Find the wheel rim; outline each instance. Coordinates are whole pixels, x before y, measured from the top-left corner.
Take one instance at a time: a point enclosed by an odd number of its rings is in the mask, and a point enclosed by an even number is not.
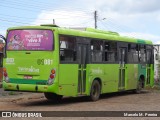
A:
[[[93,87],[92,95],[95,97],[99,96],[98,95],[98,93],[99,89],[97,84],[96,83]]]

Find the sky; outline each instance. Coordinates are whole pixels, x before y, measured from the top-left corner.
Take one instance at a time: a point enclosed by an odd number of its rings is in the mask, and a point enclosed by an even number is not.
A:
[[[154,44],[160,44],[160,0],[1,0],[0,13],[0,34],[5,36],[7,28],[11,27],[20,26],[25,26],[45,24],[52,24],[54,19],[57,26],[63,27],[90,27],[94,28],[94,12],[97,11],[97,29],[112,31],[118,32],[120,35],[138,38],[141,39],[145,39],[153,41]]]

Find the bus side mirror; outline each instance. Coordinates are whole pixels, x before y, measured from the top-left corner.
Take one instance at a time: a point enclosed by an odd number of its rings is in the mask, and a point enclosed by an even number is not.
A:
[[[4,57],[6,57],[6,52],[5,47],[6,49],[5,45],[6,47],[6,40],[4,36],[0,35],[0,53],[3,54]]]
[[[159,58],[159,54],[155,54],[155,59],[158,60]]]

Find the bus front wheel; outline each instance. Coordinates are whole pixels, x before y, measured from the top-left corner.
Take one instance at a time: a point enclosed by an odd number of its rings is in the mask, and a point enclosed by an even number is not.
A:
[[[44,93],[45,97],[49,100],[55,102],[56,102],[56,103],[61,101],[63,96],[62,95],[58,95],[54,93]]]
[[[90,100],[95,101],[97,101],[98,100],[100,96],[101,88],[100,84],[98,80],[94,80],[91,87],[90,96],[89,95]]]

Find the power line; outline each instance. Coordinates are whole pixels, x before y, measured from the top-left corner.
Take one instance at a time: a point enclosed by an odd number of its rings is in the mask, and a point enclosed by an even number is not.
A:
[[[119,23],[121,22],[113,18],[108,16],[106,20],[106,23],[110,23],[115,25],[116,26],[120,28],[124,31],[128,31],[126,32],[130,31],[128,32],[135,31],[136,31],[136,29],[132,27],[125,25],[121,23]]]
[[[32,1],[36,1],[36,4],[31,4],[33,3],[29,4],[27,2],[27,6],[25,3],[24,5],[24,1],[20,2],[16,1],[10,1],[10,4],[2,4],[1,7],[9,8],[19,10],[23,10],[29,12],[38,12],[40,8],[40,10],[48,11],[47,15],[48,14],[53,15],[54,11],[55,13],[53,17],[55,16],[55,18],[58,19],[73,19],[73,17],[75,17],[74,19],[81,19],[81,22],[83,17],[83,20],[87,20],[92,18],[90,17],[94,17],[90,14],[92,12],[86,11],[81,9],[81,11],[72,9],[72,11],[70,10],[71,11],[66,11],[66,9],[61,10],[57,9],[52,10],[53,12],[53,13],[49,11],[46,7],[41,7],[47,5],[49,6],[47,7],[51,7],[50,4],[45,4],[45,5],[41,2],[34,0]],[[13,15],[0,14],[1,18],[0,16],[0,21],[7,22],[7,24],[16,25],[21,25],[28,24],[26,25],[30,24],[31,26],[32,22],[34,26],[35,25],[34,21],[31,20],[36,20],[36,18],[26,17],[28,15],[25,15],[25,17]],[[39,20],[43,22],[44,20],[44,22],[49,19],[44,18],[40,19]],[[90,22],[88,21],[89,22],[81,23],[77,23],[77,25],[88,23]],[[72,12],[76,11],[76,14],[72,14]],[[58,15],[63,17],[59,17],[57,18],[56,16]],[[58,4],[59,4],[59,2],[55,2]],[[69,14],[67,14],[65,13],[69,12]],[[26,20],[24,22],[24,19],[28,19]],[[18,6],[18,7],[16,6],[17,4]],[[34,8],[39,8],[37,9]],[[9,0],[5,0],[7,1]],[[24,7],[25,5],[25,9]],[[45,9],[42,9],[43,8]]]
[[[116,31],[116,32],[121,32],[121,33],[124,33],[124,32],[129,32],[123,29],[122,27],[118,26],[115,24],[114,23],[109,23],[109,22],[107,22],[108,24],[107,25],[103,24],[104,21],[101,20],[100,22],[103,26],[106,29],[107,28],[108,31],[108,27],[109,27],[109,31],[110,29],[113,29],[113,31]],[[136,34],[134,33],[129,34],[127,36],[129,36],[129,37],[136,37]],[[109,26],[107,27],[107,26]]]
[[[47,3],[46,2],[41,2],[40,0],[37,1],[34,1],[35,0],[29,1],[29,4],[28,1],[25,1],[25,6],[27,6],[27,7],[42,7],[43,6],[43,9],[44,7],[52,7],[53,8],[53,5],[63,5],[60,2],[54,2],[54,1],[51,1],[51,2]],[[21,0],[18,1],[14,1],[13,0],[11,1],[9,0],[9,1],[8,0],[5,0],[7,3],[11,3],[11,4],[24,5],[23,3],[24,3],[24,0],[21,1]],[[71,3],[68,1],[66,3]],[[65,1],[62,2],[65,3]],[[53,4],[51,3],[54,2]],[[8,2],[7,2],[8,1]],[[28,5],[27,5],[28,4]]]
[[[36,18],[20,17],[8,15],[1,15],[0,13],[0,16],[3,16],[1,17],[0,18],[4,20],[8,20],[8,16],[10,21],[14,20],[19,21],[23,21],[27,19],[27,22],[31,21],[30,22],[36,21],[35,20]],[[71,19],[74,17],[64,17],[60,18],[54,17],[57,19]],[[84,19],[82,20],[88,19],[92,18],[91,17],[87,17],[89,18],[85,17],[87,18],[83,17],[85,18],[81,17],[77,17],[74,19],[79,19],[79,18],[83,19],[82,18]],[[50,19],[39,19],[39,21],[45,22],[46,21]]]
[[[17,23],[26,24],[30,24],[28,23],[17,21],[9,20],[1,19],[0,17],[0,21],[8,22],[13,23]]]
[[[36,3],[36,5],[31,5],[33,4],[29,5],[23,4],[24,3],[20,3],[13,1],[15,2],[10,2],[8,6],[7,4],[7,6],[2,4],[1,6],[4,7],[9,7],[15,9],[27,10],[28,11],[37,12],[41,10],[42,11],[53,11],[53,6],[48,7],[51,9],[46,8],[45,5],[37,6],[35,6],[40,2]],[[83,9],[79,10],[76,9],[76,10],[72,8],[73,9],[68,9],[68,7],[65,8],[67,8],[66,10],[63,6],[63,8],[60,8],[64,10],[59,13],[63,13],[63,11],[67,11],[70,10],[68,11],[74,10],[72,11],[77,11],[76,15],[80,15],[78,16],[83,15],[81,13],[84,12],[86,14],[92,14],[88,11],[84,11]],[[61,11],[58,9],[54,9],[54,11]],[[16,5],[18,5],[18,7],[13,7]],[[26,7],[27,6],[27,9],[23,7]],[[46,9],[41,9],[41,8],[45,8]],[[80,13],[78,13],[79,11]],[[13,6],[10,6],[11,5]],[[36,8],[38,9],[35,9]]]
[[[91,19],[89,19],[89,20],[81,23],[73,24],[69,24],[69,26],[77,26],[85,24],[91,23]],[[86,25],[85,27],[87,27]]]
[[[62,8],[60,5],[62,5],[59,1],[58,2],[54,2],[54,3],[52,6],[52,3],[46,4],[46,2],[43,2],[32,0],[33,1],[28,3],[30,4],[26,5],[27,4],[28,1],[24,3],[27,3],[25,4],[23,4],[24,2],[24,0],[22,0],[22,2],[15,1],[13,2],[14,1],[8,3],[13,5],[14,4],[21,6],[27,6],[27,8],[33,8],[33,6],[35,10],[35,7],[38,8],[38,9],[43,7],[44,8],[52,8],[53,9],[53,5],[55,5],[57,4],[58,7],[58,4],[62,10],[63,9],[68,10],[72,10],[69,8],[71,8],[75,10],[72,4],[74,3],[68,1],[67,2],[63,1],[63,3],[64,3],[66,3],[70,5],[70,7],[66,6],[65,8],[64,4],[62,4],[64,5],[63,6]],[[85,12],[91,14],[90,11],[89,9],[88,11],[83,9],[84,8],[76,7],[77,12],[78,11]],[[34,3],[36,4],[33,4]]]
[[[15,20],[11,19],[13,20],[9,20],[1,18],[0,17],[0,21],[8,22],[6,23],[8,24],[9,23],[15,25],[16,22],[16,24],[25,25],[27,24],[32,25],[37,25],[35,24],[31,24],[26,22],[22,22],[19,20]],[[84,23],[78,23],[76,25],[82,24]],[[68,24],[73,26],[75,26],[72,24]],[[89,22],[91,19],[92,18],[89,18]],[[88,19],[88,18],[86,19],[87,21]],[[83,20],[85,20],[84,18]],[[70,17],[70,19],[71,19],[71,18]],[[76,18],[75,17],[75,19],[76,19]],[[77,17],[77,19],[78,19],[78,18]],[[85,23],[86,23],[86,22],[85,21]]]
[[[99,20],[99,22],[103,25],[101,26],[105,27],[105,29],[113,31],[120,31],[122,30],[114,25],[109,24],[105,24],[101,21],[103,20]]]
[[[19,8],[11,6],[1,5],[1,7],[7,7],[8,8],[9,7],[14,9],[23,10],[29,12],[27,11],[34,12],[39,12],[36,10],[31,9],[33,10],[29,9],[21,8]],[[59,13],[54,14],[55,15],[60,15],[67,16],[71,16],[73,15],[71,15],[66,14],[68,15],[64,14],[67,12],[65,11],[66,12],[62,11],[60,13],[59,10],[54,10],[55,13],[57,11]],[[87,17],[81,14],[83,13],[79,14],[81,13],[75,13],[77,14],[73,16],[77,17]],[[48,12],[47,14],[49,14],[53,15],[53,13]],[[47,11],[48,11],[48,10],[47,9]],[[53,10],[52,9],[52,11],[53,11]]]
[[[90,19],[91,17],[91,16],[86,14],[90,13],[88,11],[82,12],[82,10],[80,11],[75,10],[69,11],[69,13],[70,14],[66,14],[68,11],[62,10],[54,10],[53,13],[46,9],[43,9],[44,11],[48,11],[47,15],[48,14],[53,15],[54,11],[55,13],[53,17],[55,16],[56,20],[57,19],[72,19],[73,17],[77,17],[74,19],[79,19],[77,18],[83,19],[81,18],[86,19]],[[13,1],[9,3],[11,4],[2,4],[1,7],[5,7],[9,8],[7,7],[14,9],[28,11],[35,12],[39,11],[35,9],[35,7],[42,8],[42,4],[44,7],[45,5],[38,1],[36,1],[36,4],[27,5],[25,4],[26,5],[22,4],[24,3],[24,1],[20,2],[15,1],[13,2]],[[24,20],[22,19],[27,19],[28,22],[37,19],[35,18],[25,17],[17,16],[9,15],[0,14],[1,15],[2,15],[1,20],[2,21],[13,23],[11,22],[15,23],[28,24],[30,23],[23,22]],[[44,21],[49,20],[44,18],[42,19],[38,19],[43,22]],[[71,14],[72,11],[76,11],[76,14]],[[57,15],[61,15],[63,17],[58,17],[58,18],[56,17]],[[27,6],[27,8],[25,7],[24,9],[23,5],[25,6]],[[18,7],[15,7],[15,5],[18,5]],[[59,2],[55,2],[58,4],[59,4]],[[46,4],[49,5],[51,4]],[[41,5],[39,6],[36,5]],[[34,6],[34,11],[33,9]],[[5,17],[10,17],[8,18]],[[12,17],[13,19],[10,18]],[[36,0],[32,0],[34,1]],[[32,9],[29,9],[30,8]]]

